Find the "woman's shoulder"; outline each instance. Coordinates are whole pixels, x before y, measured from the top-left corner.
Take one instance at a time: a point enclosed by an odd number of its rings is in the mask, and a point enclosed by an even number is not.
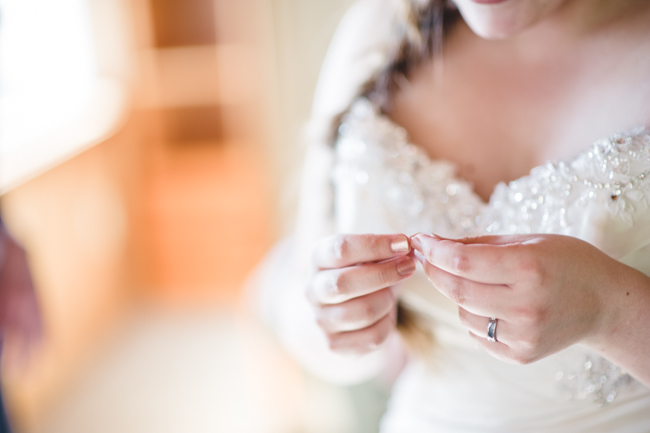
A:
[[[353,4],[341,21],[332,40],[321,71],[315,95],[312,115],[316,118],[331,118],[338,115],[347,108],[354,97],[358,94],[360,87],[386,63],[388,53],[400,39],[396,37],[396,18],[399,14],[399,2],[395,0],[359,0]]]

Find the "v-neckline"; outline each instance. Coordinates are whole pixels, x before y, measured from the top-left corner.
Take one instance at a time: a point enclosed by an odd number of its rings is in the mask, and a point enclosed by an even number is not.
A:
[[[484,208],[489,207],[499,190],[504,186],[508,189],[513,184],[522,182],[530,178],[532,172],[551,165],[556,166],[571,166],[574,162],[583,158],[593,151],[594,145],[604,140],[610,141],[614,138],[621,136],[635,135],[647,130],[646,126],[638,126],[627,132],[621,131],[616,132],[592,142],[581,150],[577,151],[573,157],[560,159],[548,159],[544,162],[530,168],[526,174],[514,179],[508,181],[504,180],[498,182],[491,190],[487,201],[477,193],[473,182],[459,175],[459,164],[447,158],[437,157],[432,157],[424,147],[412,141],[406,129],[385,114],[380,112],[377,108],[371,101],[367,100],[368,104],[372,107],[373,114],[397,130],[401,130],[406,139],[398,144],[401,146],[413,146],[429,164],[444,164],[451,168],[452,174],[451,179],[455,182],[465,184],[474,199]]]
[[[650,205],[650,135],[646,128],[636,128],[628,132],[620,132],[598,140],[569,158],[555,162],[551,161],[532,167],[528,174],[507,182],[500,182],[493,188],[488,201],[483,201],[470,182],[458,174],[458,164],[445,158],[431,158],[423,148],[412,143],[405,129],[381,112],[366,98],[359,98],[353,103],[349,113],[342,117],[337,144],[337,165],[333,173],[333,181],[353,182],[372,196],[376,193],[378,201],[388,212],[387,216],[402,231],[421,231],[432,224],[449,237],[467,236],[479,233],[499,233],[564,232],[570,224],[570,214],[574,204],[581,206],[596,200],[614,216],[629,226],[633,223],[635,211]],[[374,191],[371,184],[380,188]]]

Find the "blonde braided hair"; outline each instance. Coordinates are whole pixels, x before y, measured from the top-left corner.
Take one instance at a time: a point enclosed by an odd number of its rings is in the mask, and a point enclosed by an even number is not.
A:
[[[396,47],[385,66],[362,86],[359,95],[367,97],[380,107],[383,112],[389,112],[392,94],[399,88],[399,82],[407,78],[409,73],[421,63],[441,54],[444,33],[459,16],[457,12],[450,7],[450,0],[399,0],[397,22],[400,27],[401,41]],[[397,327],[410,349],[423,354],[433,346],[433,336],[421,317],[399,302],[397,318]],[[336,137],[342,119],[348,109],[334,120],[333,137]]]
[[[399,0],[397,22],[400,27],[401,41],[390,56],[386,66],[364,84],[361,95],[370,97],[385,111],[389,110],[392,93],[399,87],[399,81],[407,77],[410,72],[423,62],[441,54],[444,32],[457,16],[448,6],[448,0]]]

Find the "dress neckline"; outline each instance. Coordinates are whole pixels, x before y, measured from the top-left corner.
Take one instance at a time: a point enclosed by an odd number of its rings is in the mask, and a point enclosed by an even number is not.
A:
[[[612,153],[618,153],[617,146],[627,144],[629,138],[641,134],[647,130],[647,126],[637,126],[628,131],[620,131],[601,138],[577,152],[573,157],[560,159],[549,159],[544,163],[531,167],[526,175],[507,181],[503,180],[498,182],[492,189],[486,202],[476,191],[474,183],[459,175],[459,164],[446,158],[436,158],[431,156],[424,147],[411,141],[405,128],[380,111],[376,105],[366,98],[360,98],[363,104],[367,103],[373,115],[394,128],[405,139],[400,141],[400,145],[409,147],[416,150],[424,160],[430,164],[445,165],[453,172],[452,176],[455,181],[466,186],[474,199],[484,207],[489,207],[501,188],[510,188],[510,185],[520,183],[529,179],[534,172],[544,168],[557,167],[571,167],[577,161],[587,158],[592,158],[595,150],[601,147],[600,151],[605,154]],[[601,189],[607,187],[606,182],[601,185],[596,185]],[[622,182],[612,182],[618,184],[608,186],[618,186]]]
[[[370,183],[380,186],[387,206],[397,227],[419,231],[425,226],[442,227],[449,238],[484,234],[549,232],[564,233],[572,223],[571,210],[576,205],[583,205],[596,200],[606,207],[612,215],[628,226],[633,224],[635,210],[650,206],[650,183],[645,180],[650,177],[650,136],[643,127],[600,139],[571,158],[556,162],[552,161],[533,167],[528,174],[508,182],[501,182],[496,185],[486,203],[479,197],[470,182],[458,175],[458,164],[444,158],[431,158],[423,148],[410,142],[406,130],[381,112],[367,98],[359,98],[351,106],[349,113],[343,117],[337,141],[338,168],[334,176],[345,176],[361,186]]]
[[[595,245],[614,258],[621,259],[647,245],[646,226],[650,202],[650,135],[642,128],[609,136],[576,153],[575,157],[532,167],[530,174],[495,186],[488,203],[481,201],[468,182],[456,174],[458,165],[444,158],[432,159],[424,150],[409,141],[405,129],[380,112],[368,100],[360,99],[352,104],[350,112],[342,117],[335,149],[335,160],[331,176],[336,201],[334,205],[337,228],[340,232],[433,233],[452,239],[470,236],[545,233],[562,234],[580,238]],[[596,404],[610,403],[630,378],[613,364],[601,357],[585,357],[582,352],[577,352],[578,358],[561,359],[562,369],[571,372],[572,376],[562,373],[557,383],[568,397],[583,399],[593,394]],[[415,311],[430,311],[415,306],[430,305],[435,301],[427,297],[426,292],[408,288],[402,293],[410,295]],[[642,224],[638,230],[630,230],[639,219]],[[580,373],[579,380],[574,380],[573,371]],[[617,242],[620,238],[626,239],[624,247]]]

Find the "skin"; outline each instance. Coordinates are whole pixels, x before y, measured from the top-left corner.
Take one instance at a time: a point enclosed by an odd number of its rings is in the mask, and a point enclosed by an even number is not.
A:
[[[516,179],[550,159],[569,159],[600,137],[639,125],[650,125],[650,19],[650,5],[647,1],[583,0],[510,0],[494,5],[479,5],[469,0],[456,0],[465,21],[453,28],[445,42],[442,62],[421,65],[393,97],[392,120],[406,129],[412,141],[426,150],[431,157],[456,162],[460,176],[473,183],[477,195],[487,202],[496,184]],[[439,290],[459,306],[459,321],[486,351],[504,361],[520,364],[535,362],[573,344],[583,344],[611,360],[650,387],[650,278],[616,261],[586,242],[558,235],[498,236],[453,240],[419,234],[410,240],[415,252],[396,254],[389,249],[390,240],[399,235],[341,235],[323,240],[314,253],[316,269],[307,292],[334,351],[362,354],[373,350],[394,331],[395,297],[389,287],[411,276],[396,273],[396,261],[416,255],[435,289]],[[326,281],[342,281],[346,296],[324,297]],[[498,317],[497,344],[485,339],[489,317]]]
[[[645,384],[650,384],[650,369],[647,362],[650,357],[650,334],[643,325],[650,323],[650,278],[636,270],[614,260],[590,244],[572,237],[557,235],[489,236],[452,240],[418,233],[410,241],[431,284],[459,306],[460,322],[486,351],[504,361],[517,364],[528,364],[553,354],[573,344],[579,343],[609,358]],[[485,340],[489,317],[498,317],[497,343]]]
[[[371,235],[337,235],[326,238],[317,245],[313,255],[315,272],[307,289],[307,296],[315,309],[318,323],[328,337],[330,349],[338,353],[363,354],[376,349],[384,342],[395,328],[397,297],[391,287],[413,275],[417,267],[412,257],[408,255],[411,251],[406,235]],[[400,251],[391,250],[391,243],[396,240],[407,243],[408,249]]]
[[[545,1],[531,0],[505,1],[499,4],[477,4],[469,0],[457,0],[455,3],[461,12],[465,21],[471,26],[475,33],[483,38],[492,39],[506,38],[530,27],[554,11],[565,1],[561,0],[549,0]]]

